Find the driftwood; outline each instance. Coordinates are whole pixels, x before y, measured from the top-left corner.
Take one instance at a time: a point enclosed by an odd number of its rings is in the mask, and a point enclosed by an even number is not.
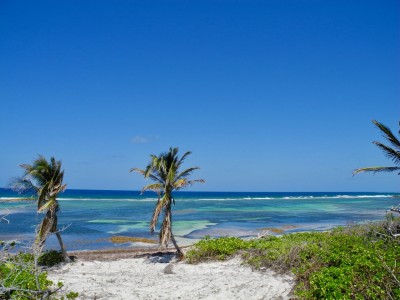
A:
[[[394,206],[388,211],[387,216],[387,221],[386,228],[389,235],[390,236],[396,238],[400,236],[400,223],[398,220],[396,221],[393,216],[390,212],[400,213],[400,204],[395,207]]]
[[[272,235],[270,230],[265,230],[263,231],[259,233],[258,232],[257,239],[259,239],[271,236]]]
[[[391,212],[395,212],[400,214],[400,203],[398,206],[394,207],[393,206],[390,210]]]
[[[6,213],[4,215],[0,216],[0,222],[6,222],[8,225],[10,222],[7,218],[7,217],[10,213],[10,210],[7,208],[5,208]]]

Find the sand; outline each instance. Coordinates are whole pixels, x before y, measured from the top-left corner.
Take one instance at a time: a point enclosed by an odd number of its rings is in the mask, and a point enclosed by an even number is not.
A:
[[[271,271],[253,271],[250,267],[242,265],[239,256],[227,261],[217,262],[206,262],[194,265],[175,261],[172,254],[155,254],[140,257],[105,260],[83,260],[79,259],[71,263],[49,270],[49,277],[53,282],[63,281],[66,290],[79,292],[79,299],[211,299],[290,299],[290,293],[294,283],[293,277],[288,275],[278,275]]]

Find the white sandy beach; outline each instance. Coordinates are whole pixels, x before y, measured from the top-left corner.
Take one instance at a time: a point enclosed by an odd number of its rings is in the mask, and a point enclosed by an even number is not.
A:
[[[167,262],[159,262],[166,257],[155,256],[147,258],[128,258],[106,261],[83,261],[78,260],[74,262],[49,271],[49,278],[55,282],[61,281],[65,283],[65,288],[70,291],[80,292],[78,299],[219,299],[290,299],[290,292],[294,283],[293,277],[287,275],[283,276],[269,271],[264,272],[254,271],[249,267],[241,265],[241,261],[239,257],[223,262],[209,262],[193,265],[182,262],[170,262],[167,257]]]

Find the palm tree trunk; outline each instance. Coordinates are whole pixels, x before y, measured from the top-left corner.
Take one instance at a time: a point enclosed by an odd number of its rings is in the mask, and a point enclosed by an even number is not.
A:
[[[180,259],[184,258],[182,257],[184,256],[182,251],[178,245],[174,237],[172,230],[172,220],[171,201],[172,198],[169,194],[169,200],[168,204],[166,208],[166,213],[165,218],[167,222],[168,229],[170,236],[170,238],[173,244],[177,251],[177,257]]]
[[[67,254],[66,250],[63,243],[60,232],[56,231],[58,232],[55,232],[56,235],[59,243],[60,245],[60,246],[63,256],[65,262],[71,262],[71,260]]]
[[[179,259],[181,259],[185,256],[184,255],[182,251],[178,245],[176,241],[172,232],[172,228],[171,230],[171,240],[173,244],[177,251],[177,255]]]

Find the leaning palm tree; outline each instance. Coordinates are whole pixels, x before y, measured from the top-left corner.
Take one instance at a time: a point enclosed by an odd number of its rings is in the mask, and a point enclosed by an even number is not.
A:
[[[35,242],[38,252],[41,252],[47,238],[52,233],[56,234],[65,261],[69,261],[69,258],[67,254],[57,225],[58,221],[57,213],[61,210],[60,209],[57,199],[58,194],[64,191],[66,186],[63,182],[64,171],[60,169],[63,165],[52,156],[48,162],[43,156],[39,155],[32,165],[26,164],[22,164],[21,166],[24,170],[24,175],[14,183],[14,189],[21,191],[33,190],[37,197],[37,209],[38,213],[45,212],[45,216],[37,229]]]
[[[172,242],[177,251],[177,255],[181,257],[184,256],[176,241],[172,232],[172,216],[171,205],[176,203],[171,193],[174,191],[180,190],[197,182],[204,183],[204,179],[188,180],[188,178],[194,170],[200,169],[197,167],[192,167],[179,172],[179,169],[187,156],[191,154],[191,152],[186,152],[180,159],[178,156],[178,148],[170,148],[169,152],[160,154],[159,156],[151,155],[151,160],[145,169],[132,168],[130,171],[138,172],[146,178],[149,178],[155,182],[143,187],[142,192],[149,190],[156,192],[158,195],[158,200],[153,213],[150,224],[150,232],[153,233],[157,225],[159,216],[162,211],[164,212],[164,216],[159,233],[159,242],[162,247],[167,247],[170,240]]]
[[[389,158],[393,161],[396,166],[378,166],[362,168],[357,169],[353,171],[353,175],[363,172],[371,172],[375,173],[380,172],[389,172],[400,171],[400,142],[394,135],[389,128],[375,120],[373,120],[374,125],[382,132],[382,136],[392,145],[390,146],[386,145],[376,141],[372,142],[384,152],[385,156]],[[399,132],[400,135],[400,129]],[[400,126],[400,121],[399,124]]]

